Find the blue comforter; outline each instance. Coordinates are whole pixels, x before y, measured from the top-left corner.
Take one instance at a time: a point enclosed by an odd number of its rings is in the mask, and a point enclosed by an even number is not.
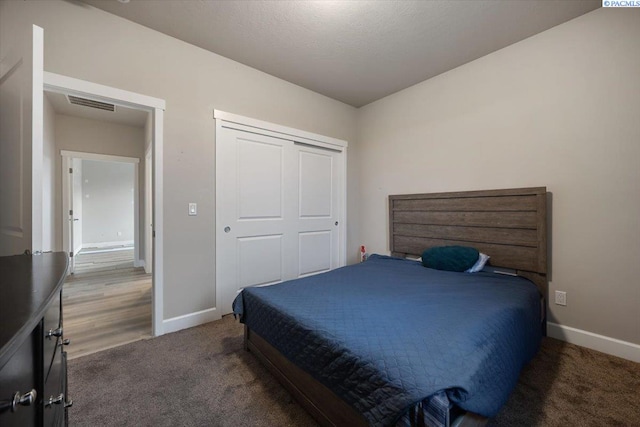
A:
[[[536,286],[524,279],[489,273],[456,273],[429,269],[414,261],[373,255],[366,262],[318,275],[270,286],[247,288],[233,302],[234,311],[247,326],[265,339],[291,361],[327,386],[366,417],[371,425],[393,425],[413,404],[444,390],[449,400],[461,408],[488,417],[495,416],[516,384],[521,369],[536,353],[541,340],[540,299]]]

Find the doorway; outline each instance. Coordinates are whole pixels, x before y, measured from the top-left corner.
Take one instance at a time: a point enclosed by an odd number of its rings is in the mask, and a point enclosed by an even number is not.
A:
[[[95,254],[118,251],[123,251],[127,253],[112,255],[122,261],[130,258],[132,267],[143,267],[151,257],[153,241],[150,229],[144,228],[141,234],[140,227],[153,212],[146,212],[142,215],[141,204],[147,209],[152,210],[152,185],[147,182],[150,174],[145,171],[143,201],[140,200],[139,158],[61,150],[62,162],[62,207],[61,216],[67,224],[63,229],[63,239],[66,244],[65,250],[70,254],[69,274],[91,270],[91,265],[83,258],[85,262],[79,266],[78,255],[91,253]],[[105,255],[99,258],[109,259]],[[115,264],[111,269],[117,269]]]
[[[150,205],[151,193],[139,190],[148,186],[143,181],[149,175],[139,170],[143,162],[145,114],[131,123],[123,124],[116,116],[79,107],[71,109],[66,104],[60,107],[61,95],[47,93],[45,101],[45,116],[50,104],[56,115],[51,121],[56,128],[55,144],[60,149],[61,165],[62,201],[59,217],[67,225],[63,239],[70,257],[69,274],[64,283],[62,300],[65,316],[65,333],[74,342],[67,350],[71,359],[105,349],[151,337],[152,277],[145,272],[142,242],[147,239],[140,232],[151,232],[138,226],[144,222],[143,206]],[[131,157],[64,150],[69,147],[79,147],[107,152],[120,152],[128,150],[138,157]],[[92,144],[83,140],[88,133],[93,138]],[[126,115],[126,109],[119,108],[120,115]]]
[[[142,262],[140,251],[138,251],[138,262],[136,266],[144,267],[153,265],[151,280],[151,336],[158,336],[163,334],[163,267],[163,236],[162,232],[163,216],[162,208],[163,198],[163,121],[165,104],[164,100],[150,97],[53,73],[44,72],[44,87],[45,91],[59,94],[76,96],[98,102],[108,103],[121,107],[138,110],[148,113],[150,118],[147,125],[148,140],[144,141],[147,149],[143,153],[146,165],[147,158],[145,153],[149,153],[150,170],[143,174],[146,178],[151,178],[151,182],[145,183],[143,188],[150,188],[149,194],[153,196],[145,198],[143,206],[149,205],[151,209],[147,215],[151,217],[150,226],[143,234],[135,233],[138,237],[142,236],[141,241],[151,241],[141,256],[148,257],[149,262]],[[69,236],[70,221],[66,216],[62,222],[63,236]],[[68,250],[69,242],[68,238],[62,238],[62,246]],[[147,274],[142,268],[142,274]]]

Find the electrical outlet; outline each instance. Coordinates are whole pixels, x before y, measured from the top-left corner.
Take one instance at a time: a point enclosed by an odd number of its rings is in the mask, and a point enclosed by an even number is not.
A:
[[[566,292],[562,291],[555,291],[555,304],[565,306],[567,305],[566,294]]]

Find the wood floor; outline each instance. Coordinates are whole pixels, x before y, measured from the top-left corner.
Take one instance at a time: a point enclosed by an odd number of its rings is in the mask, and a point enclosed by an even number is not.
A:
[[[81,251],[76,257],[75,266],[75,274],[68,276],[63,289],[63,309],[65,337],[71,339],[71,344],[66,348],[70,359],[151,336],[151,304],[152,282],[151,275],[145,273],[143,268],[134,268],[133,263],[133,249],[102,252]]]

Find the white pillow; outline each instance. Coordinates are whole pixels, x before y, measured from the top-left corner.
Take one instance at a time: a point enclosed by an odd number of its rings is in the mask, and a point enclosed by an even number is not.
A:
[[[475,273],[483,269],[483,268],[487,262],[490,258],[491,257],[483,253],[479,253],[479,256],[477,261],[472,267],[467,270],[466,271],[466,272],[471,273]]]

